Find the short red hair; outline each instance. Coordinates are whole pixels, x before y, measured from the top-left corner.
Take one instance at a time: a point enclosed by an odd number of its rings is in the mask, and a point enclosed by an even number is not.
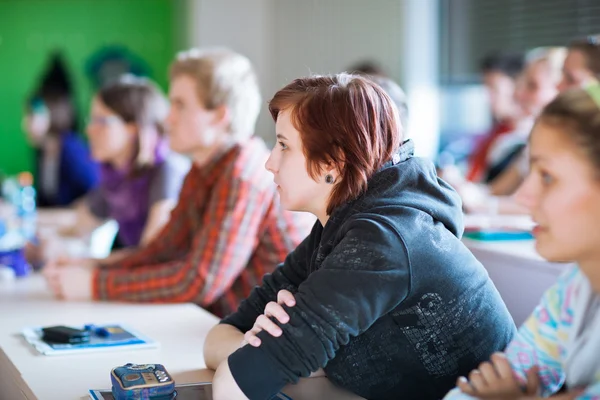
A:
[[[342,73],[328,76],[312,76],[295,80],[277,92],[269,103],[269,111],[276,122],[280,111],[289,110],[292,124],[299,131],[303,146],[303,151],[307,160],[307,173],[316,180],[326,166],[337,166],[341,175],[336,181],[327,208],[327,214],[331,215],[334,209],[347,202],[355,199],[367,189],[367,181],[374,173],[390,160],[402,141],[402,129],[397,108],[391,99],[382,88],[370,80],[360,76]]]

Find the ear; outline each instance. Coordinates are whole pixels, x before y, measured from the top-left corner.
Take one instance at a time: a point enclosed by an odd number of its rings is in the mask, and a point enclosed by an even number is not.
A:
[[[218,125],[224,127],[228,127],[230,123],[231,114],[229,108],[225,105],[221,105],[212,110],[213,116],[213,124]]]
[[[345,164],[342,162],[338,164],[329,164],[324,168],[324,172],[323,176],[329,175],[333,176],[334,180],[337,182],[342,173],[344,169]]]
[[[134,137],[138,135],[138,132],[140,128],[136,123],[131,122],[129,123],[125,123],[124,126],[127,132],[130,137]]]

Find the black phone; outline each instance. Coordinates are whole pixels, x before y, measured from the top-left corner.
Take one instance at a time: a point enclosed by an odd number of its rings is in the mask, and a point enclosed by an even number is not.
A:
[[[84,343],[90,341],[90,332],[86,330],[76,329],[71,327],[63,326],[54,326],[50,327],[42,328],[43,335],[42,340],[49,343],[60,343],[71,344]]]

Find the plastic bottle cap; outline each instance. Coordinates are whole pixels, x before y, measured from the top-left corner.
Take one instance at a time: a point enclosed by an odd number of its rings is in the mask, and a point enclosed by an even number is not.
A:
[[[31,186],[33,183],[33,175],[29,172],[25,171],[18,174],[18,181],[21,186]]]

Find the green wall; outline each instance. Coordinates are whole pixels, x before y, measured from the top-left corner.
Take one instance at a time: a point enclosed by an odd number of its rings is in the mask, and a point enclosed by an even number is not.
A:
[[[154,79],[165,89],[168,65],[175,51],[174,39],[180,27],[174,27],[174,12],[178,11],[171,0],[0,0],[0,170],[10,174],[31,169],[32,162],[30,151],[21,128],[23,102],[35,87],[47,64],[49,55],[55,49],[61,49],[70,70],[81,116],[87,116],[92,89],[84,71],[85,63],[89,56],[102,46],[114,44],[124,45],[149,65]]]

